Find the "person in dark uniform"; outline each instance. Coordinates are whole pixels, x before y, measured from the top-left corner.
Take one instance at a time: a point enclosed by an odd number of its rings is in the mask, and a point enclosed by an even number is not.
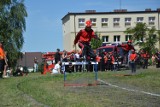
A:
[[[60,62],[61,60],[60,49],[57,49],[57,51],[55,55],[55,64],[57,64],[59,60]]]

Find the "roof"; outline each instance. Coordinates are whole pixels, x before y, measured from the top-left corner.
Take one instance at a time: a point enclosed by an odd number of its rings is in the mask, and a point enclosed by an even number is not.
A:
[[[93,15],[102,14],[133,14],[138,13],[136,14],[147,13],[160,13],[160,11],[158,10],[154,10],[150,11],[129,11],[115,12],[89,12],[91,13],[87,12],[69,12],[60,20],[62,20],[66,17],[70,15],[91,15],[95,14]]]

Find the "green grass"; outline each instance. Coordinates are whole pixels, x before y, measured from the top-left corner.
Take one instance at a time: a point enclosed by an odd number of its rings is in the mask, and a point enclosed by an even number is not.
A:
[[[63,75],[52,75],[48,74],[46,75],[42,75],[39,73],[31,73],[27,76],[21,77],[13,77],[5,79],[0,79],[0,107],[7,107],[5,106],[14,107],[52,107],[159,107],[160,103],[160,97],[148,95],[140,92],[136,92],[124,90],[120,88],[113,87],[102,83],[96,86],[76,87],[64,87]],[[153,69],[141,70],[139,69],[135,75],[129,76],[124,76],[121,74],[130,74],[130,71],[106,72],[98,72],[98,78],[111,84],[130,89],[149,92],[151,93],[160,94],[160,69],[151,68]],[[94,82],[94,73],[88,73],[77,73],[67,74],[67,81],[71,83],[79,83],[90,82]],[[87,80],[92,78],[92,81]]]

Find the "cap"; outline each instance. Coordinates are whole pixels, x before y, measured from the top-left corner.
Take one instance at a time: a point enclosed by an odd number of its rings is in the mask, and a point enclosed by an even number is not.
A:
[[[128,40],[128,43],[132,43],[132,40]]]

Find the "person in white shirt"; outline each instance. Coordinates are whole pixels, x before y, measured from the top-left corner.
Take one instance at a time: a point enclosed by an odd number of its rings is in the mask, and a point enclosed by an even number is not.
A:
[[[60,67],[61,61],[58,61],[53,70],[52,69],[52,74],[61,74],[61,65]]]

